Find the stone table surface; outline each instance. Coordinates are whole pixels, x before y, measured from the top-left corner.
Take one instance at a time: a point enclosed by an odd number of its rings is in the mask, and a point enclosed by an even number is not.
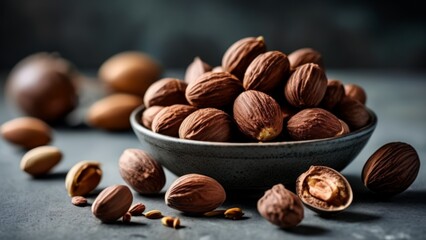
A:
[[[86,80],[81,97],[81,105],[67,126],[54,126],[54,139],[52,143],[63,151],[64,157],[58,166],[46,177],[35,179],[26,174],[19,169],[19,163],[24,151],[0,139],[0,239],[182,239],[199,239],[203,240],[226,239],[381,239],[389,240],[402,239],[426,239],[426,73],[418,73],[375,71],[330,71],[326,72],[329,78],[339,79],[346,83],[355,83],[364,87],[368,95],[367,106],[374,110],[378,117],[378,125],[367,145],[353,162],[341,172],[349,179],[354,191],[354,201],[347,210],[333,217],[321,217],[305,207],[305,218],[298,227],[290,230],[283,230],[269,223],[259,215],[256,209],[256,202],[264,192],[228,192],[228,198],[223,207],[239,206],[245,211],[245,219],[237,221],[186,216],[164,205],[164,192],[176,177],[166,170],[167,184],[159,195],[151,196],[144,196],[134,193],[134,202],[142,202],[150,209],[159,209],[166,215],[179,216],[184,227],[177,230],[162,226],[159,220],[149,220],[143,217],[134,217],[131,224],[101,224],[92,214],[89,207],[77,207],[72,205],[64,187],[64,181],[67,171],[76,163],[82,160],[96,160],[101,162],[104,174],[98,190],[114,184],[124,184],[117,167],[119,157],[125,148],[142,148],[132,131],[116,133],[102,131],[82,125],[80,121],[88,105],[103,94],[98,88],[95,80]],[[421,168],[417,179],[405,192],[390,199],[381,199],[364,188],[360,178],[362,167],[370,155],[381,146],[391,141],[400,141],[409,143],[417,150],[421,160]],[[2,73],[0,81],[1,88],[0,107],[0,124],[20,115],[6,102],[3,89],[6,75]],[[182,77],[182,71],[178,72],[168,75]],[[88,199],[92,203],[96,195],[91,195]]]

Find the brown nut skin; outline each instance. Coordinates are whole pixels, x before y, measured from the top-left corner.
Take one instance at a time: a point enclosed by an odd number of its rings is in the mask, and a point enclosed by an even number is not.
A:
[[[48,144],[52,139],[52,131],[50,127],[46,123],[39,119],[31,117],[19,117],[6,122],[0,126],[0,135],[7,141],[15,145],[22,147],[26,149],[30,149],[44,145]]]
[[[93,203],[91,209],[94,216],[99,219],[104,223],[110,223],[114,222],[123,216],[129,209],[131,205],[133,200],[133,196],[130,190],[127,186],[121,185],[114,185],[104,189],[96,198]]]
[[[331,111],[332,110],[341,102],[345,95],[345,90],[344,86],[341,81],[337,80],[328,80],[327,84],[327,88],[324,96],[320,104],[320,107]]]
[[[295,107],[299,108],[303,108],[314,107],[318,106],[322,100],[326,92],[327,88],[327,79],[325,73],[317,64],[309,63],[301,66],[296,69],[292,74],[288,80],[285,86],[284,93],[288,103]]]
[[[307,63],[314,63],[319,65],[320,67],[324,69],[323,59],[322,58],[321,54],[317,51],[311,48],[302,48],[297,50],[296,50],[289,54],[288,57],[291,69],[294,70],[298,67]]]
[[[139,149],[126,149],[122,154],[119,159],[119,170],[122,177],[125,182],[136,191],[141,194],[152,194],[160,192],[164,186],[166,181],[165,175],[161,164],[156,161],[151,155],[144,151]]]
[[[193,61],[188,66],[185,73],[184,81],[189,84],[190,83],[194,81],[201,75],[206,72],[208,72],[212,70],[212,67],[208,64],[203,61],[200,57],[195,57]]]
[[[221,110],[213,108],[206,108],[195,111],[186,117],[180,126],[179,131],[179,138],[186,139],[203,141],[222,142],[227,142],[231,140],[232,124],[231,118],[228,114]]]
[[[271,97],[265,93],[253,90],[249,90],[240,94],[234,102],[233,109],[233,117],[240,131],[252,139],[260,141],[270,141],[277,137],[281,132],[283,128],[283,115],[279,104]]]
[[[141,119],[142,125],[149,129],[151,129],[153,120],[158,112],[159,112],[165,107],[161,106],[152,106],[144,110]]]
[[[207,72],[198,77],[197,79],[189,84],[186,90],[185,95],[188,102],[192,105],[200,108],[204,107],[211,107],[218,108],[227,105],[231,104],[234,100],[244,89],[240,80],[239,80],[233,75],[227,72]]]
[[[187,104],[185,96],[185,92],[187,85],[184,81],[174,78],[164,78],[157,81],[150,85],[145,94],[143,101],[146,108],[157,105],[162,106],[169,106],[175,104]]]
[[[345,95],[360,102],[365,105],[367,99],[367,95],[365,91],[361,86],[354,84],[346,84],[345,86],[344,84]]]
[[[415,180],[419,172],[420,166],[420,159],[415,149],[409,144],[401,142],[392,142],[384,145],[377,150],[371,156],[366,162],[362,171],[362,179],[364,184],[369,190],[386,197],[396,195],[406,190]]]
[[[20,164],[20,168],[27,173],[35,177],[41,176],[46,174],[59,163],[62,158],[62,153],[60,149],[56,147],[50,146],[39,146],[41,147],[34,148],[27,152],[22,158]]]
[[[220,206],[226,200],[226,193],[221,184],[211,177],[199,174],[187,174],[180,177],[173,182],[165,194],[165,202],[167,206],[183,212],[195,214],[202,214],[213,210]]]
[[[266,47],[263,36],[256,37],[249,37],[241,39],[231,45],[226,51],[223,56],[222,61],[222,66],[223,70],[235,75],[238,79],[242,80],[245,72],[247,68],[254,59],[260,54],[266,52]]]
[[[293,140],[307,140],[327,138],[338,136],[342,135],[348,132],[347,128],[335,115],[328,111],[324,109],[320,108],[308,108],[301,111],[292,116],[289,120],[287,124],[287,130],[289,134]]]
[[[303,220],[304,216],[304,208],[302,203],[298,196],[292,192],[288,190],[281,184],[277,184],[270,189],[266,191],[264,195],[258,200],[257,205],[257,209],[261,216],[270,222],[282,228],[291,228],[296,226]]]
[[[300,175],[296,181],[296,192],[297,194],[305,205],[312,210],[320,214],[328,214],[337,213],[342,211],[349,207],[353,199],[353,194],[351,186],[345,177],[337,171],[329,167],[323,166],[311,166],[308,170]]]
[[[164,107],[161,111],[157,113],[153,120],[151,128],[153,132],[159,133],[165,135],[173,137],[179,137],[179,129],[184,119],[192,113],[198,109],[190,105],[176,104],[166,107]]]
[[[68,172],[65,179],[65,186],[67,190],[69,196],[73,197],[74,196],[85,196],[96,188],[100,182],[102,177],[102,172],[101,167],[99,162],[93,161],[80,161],[73,166]]]
[[[347,123],[352,131],[359,129],[367,125],[370,119],[370,115],[365,105],[360,102],[349,97],[344,97],[340,103],[335,107],[334,111],[338,117]]]

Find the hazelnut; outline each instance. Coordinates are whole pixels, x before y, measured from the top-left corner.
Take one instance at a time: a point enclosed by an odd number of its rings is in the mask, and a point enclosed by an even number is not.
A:
[[[164,108],[156,114],[153,120],[151,128],[153,132],[159,133],[165,135],[175,137],[179,137],[179,128],[186,117],[192,113],[197,109],[192,106],[180,104],[176,104]]]
[[[185,93],[187,101],[192,105],[198,107],[211,107],[218,108],[232,103],[237,96],[244,90],[241,81],[231,74],[227,72],[207,72],[198,77],[195,81],[191,82],[188,86]]]
[[[228,114],[221,110],[213,108],[203,108],[195,111],[189,115],[184,120],[181,124],[179,130],[179,137],[183,139],[197,140],[204,141],[223,142],[227,142],[231,139],[232,122],[230,117]]]
[[[288,57],[291,69],[295,70],[298,67],[307,63],[313,63],[317,64],[322,68],[324,68],[321,54],[317,51],[311,48],[302,48],[297,50],[296,50],[289,54]]]
[[[186,70],[184,79],[187,84],[188,82],[188,84],[194,81],[201,75],[204,73],[212,70],[212,67],[206,63],[202,61],[200,57],[195,57],[192,63],[188,66]]]
[[[367,97],[365,90],[360,86],[355,84],[346,84],[344,87],[346,96],[347,96],[355,100],[357,100],[363,104],[365,105]]]
[[[288,103],[295,107],[301,108],[314,107],[318,106],[322,100],[326,92],[327,88],[327,79],[325,73],[317,64],[309,63],[300,66],[294,71],[288,80],[285,86],[284,93]]]
[[[144,110],[142,115],[141,120],[142,124],[147,128],[150,129],[152,128],[152,124],[153,120],[157,113],[163,109],[165,107],[161,106],[152,106]]]
[[[409,144],[401,142],[392,142],[382,146],[374,153],[371,156],[366,162],[362,171],[362,179],[365,186],[372,191],[386,196],[390,196],[398,194],[406,190],[414,181],[419,173],[420,165],[419,157],[415,149]]]
[[[160,192],[164,185],[166,181],[165,175],[162,167],[151,155],[146,152],[142,150],[136,149],[126,149],[122,154],[119,160],[119,170],[122,177],[128,185],[136,191],[141,194],[151,194]]]
[[[39,119],[31,117],[20,117],[11,120],[4,123],[0,126],[0,133],[3,138],[7,141],[11,143],[27,149],[31,149],[40,146],[48,144],[52,139],[52,131],[50,127],[43,121]]]
[[[226,200],[226,192],[219,182],[210,177],[199,174],[186,174],[175,180],[165,194],[165,203],[170,207],[186,213],[202,214],[213,210],[220,206]]]
[[[150,85],[145,94],[143,101],[146,108],[156,105],[163,106],[169,106],[175,104],[187,104],[185,96],[185,90],[188,84],[178,79],[172,78],[164,78],[157,81]]]
[[[290,118],[287,124],[287,130],[289,134],[293,140],[307,140],[327,138],[332,137],[339,136],[347,132],[346,126],[334,115],[330,112],[324,109],[318,108],[310,108],[302,110],[294,115]]]
[[[243,81],[243,85],[246,90],[250,89],[265,92],[271,91],[278,86],[286,74],[287,75],[289,72],[289,62],[286,55],[279,51],[270,51],[259,55],[251,62],[246,71],[244,77]]]
[[[234,102],[233,109],[233,117],[240,131],[250,138],[260,141],[269,141],[277,137],[281,133],[283,126],[283,115],[279,104],[271,97],[265,93],[253,90],[248,90],[239,95]]]
[[[249,37],[241,39],[231,45],[226,51],[223,56],[222,61],[222,66],[223,70],[230,73],[234,75],[239,79],[242,80],[245,72],[247,68],[253,60],[260,54],[266,52],[266,47],[263,36],[256,37]]]
[[[342,211],[350,206],[353,198],[352,188],[346,178],[337,171],[329,167],[323,166],[311,166],[308,171],[301,174],[296,181],[296,190],[297,194],[305,205],[312,210],[320,214],[335,213]]]
[[[294,227],[302,221],[304,217],[304,210],[303,205],[301,201],[297,195],[292,192],[288,190],[281,184],[277,184],[270,189],[266,191],[264,195],[258,200],[257,205],[258,212],[267,220],[272,223],[282,228],[289,228]]]
[[[345,96],[345,92],[344,85],[338,80],[328,80],[327,84],[327,88],[324,96],[320,104],[320,106],[328,110],[333,110],[335,106],[337,106]]]
[[[340,103],[336,107],[335,111],[337,116],[348,124],[351,130],[356,130],[362,128],[368,124],[370,119],[370,115],[365,105],[360,102],[349,97],[344,97]]]
[[[100,220],[105,223],[109,223],[114,222],[126,214],[130,207],[133,200],[133,196],[130,190],[127,186],[121,185],[114,185],[109,187],[108,187],[101,191],[94,201],[91,208],[93,215]]]

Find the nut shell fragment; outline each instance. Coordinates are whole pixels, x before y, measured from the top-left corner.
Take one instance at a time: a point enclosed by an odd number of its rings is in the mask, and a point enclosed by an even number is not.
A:
[[[68,172],[66,176],[65,182],[65,186],[67,190],[69,196],[83,196],[89,193],[97,187],[101,179],[102,175],[102,171],[100,167],[100,163],[93,161],[81,161],[73,166]]]

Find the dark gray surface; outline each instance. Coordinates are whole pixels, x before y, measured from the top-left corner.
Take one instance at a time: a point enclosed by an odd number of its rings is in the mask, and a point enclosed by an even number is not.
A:
[[[162,226],[159,220],[149,220],[143,217],[134,217],[130,225],[116,224],[102,224],[92,215],[89,207],[81,208],[72,205],[64,187],[65,173],[77,162],[83,160],[96,160],[102,162],[104,176],[98,188],[99,190],[113,184],[125,184],[118,172],[118,159],[124,149],[134,147],[139,148],[140,144],[132,132],[110,133],[84,127],[55,127],[53,144],[64,151],[64,158],[48,177],[41,179],[34,179],[19,170],[19,163],[24,152],[0,139],[0,239],[200,239],[204,240],[219,239],[304,239],[308,238],[323,239],[424,239],[426,235],[426,168],[425,164],[426,152],[426,75],[389,72],[361,72],[328,71],[329,78],[335,78],[362,85],[368,93],[367,105],[376,112],[379,120],[377,128],[369,142],[361,153],[343,172],[354,188],[354,201],[350,208],[335,217],[323,218],[305,208],[305,218],[299,226],[292,230],[282,230],[262,219],[256,209],[256,203],[262,192],[228,192],[228,198],[223,207],[241,206],[245,213],[245,219],[237,221],[201,218],[186,216],[164,205],[163,194],[149,197],[134,194],[134,202],[144,202],[148,209],[159,209],[166,215],[180,216],[184,228],[176,230]],[[382,200],[365,190],[360,179],[361,169],[366,160],[377,148],[390,141],[403,141],[411,144],[416,148],[422,162],[420,172],[416,180],[407,191],[389,200]],[[2,91],[0,106],[0,124],[12,118],[17,114],[5,104]],[[99,95],[87,90],[83,98],[84,104],[93,100]],[[167,172],[167,188],[176,177]],[[91,196],[88,200],[93,201],[95,196]]]

